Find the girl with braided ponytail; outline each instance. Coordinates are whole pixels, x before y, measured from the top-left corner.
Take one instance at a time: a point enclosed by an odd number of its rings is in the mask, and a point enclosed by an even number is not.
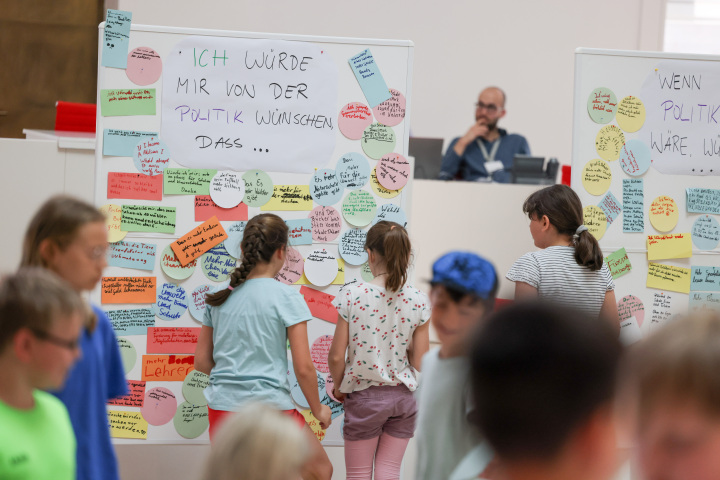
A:
[[[289,340],[295,374],[312,412],[324,429],[331,424],[331,409],[320,403],[316,372],[311,359],[307,333],[307,322],[312,316],[302,296],[294,289],[273,279],[284,266],[288,241],[288,227],[280,217],[272,214],[262,214],[254,217],[247,223],[241,244],[242,256],[240,264],[231,275],[229,287],[206,297],[207,306],[195,353],[195,369],[211,376],[205,393],[208,403],[211,441],[220,423],[235,411],[250,403],[262,402],[275,408],[294,418],[303,429],[312,452],[311,458],[303,469],[303,478],[331,479],[332,467],[322,447],[295,407],[291,397],[287,373],[288,368],[286,344]]]

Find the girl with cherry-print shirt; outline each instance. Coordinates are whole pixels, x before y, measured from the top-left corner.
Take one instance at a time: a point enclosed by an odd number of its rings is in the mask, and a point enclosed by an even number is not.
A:
[[[373,465],[376,479],[399,479],[400,465],[409,440],[413,437],[417,408],[413,394],[418,385],[418,371],[422,357],[429,349],[429,332],[430,304],[426,295],[414,287],[406,285],[411,248],[407,232],[401,225],[392,222],[380,221],[368,231],[365,246],[368,256],[368,263],[374,278],[371,282],[351,285],[343,289],[334,302],[339,316],[329,355],[331,375],[335,379],[334,396],[345,405],[345,420],[343,430],[345,442],[346,479],[351,480],[373,478]]]

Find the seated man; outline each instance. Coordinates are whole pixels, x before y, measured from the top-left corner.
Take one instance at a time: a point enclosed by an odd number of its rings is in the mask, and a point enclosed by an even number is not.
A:
[[[506,130],[497,128],[498,121],[506,114],[505,107],[505,93],[497,87],[488,87],[480,93],[475,112],[475,122],[464,136],[454,139],[448,148],[442,161],[441,170],[438,178],[442,180],[451,180],[459,176],[461,180],[472,181],[491,179],[496,182],[507,183],[510,179],[510,173],[515,155],[530,155],[528,141],[523,136],[516,134],[508,134]]]

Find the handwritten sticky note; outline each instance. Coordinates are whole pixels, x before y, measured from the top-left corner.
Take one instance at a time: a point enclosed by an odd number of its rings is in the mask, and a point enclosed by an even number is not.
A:
[[[136,303],[154,303],[156,298],[156,277],[102,277],[101,286],[101,303],[105,304]]]
[[[625,248],[622,248],[609,255],[605,259],[611,274],[614,279],[624,275],[630,272],[632,268],[630,261]]]
[[[146,115],[156,115],[156,89],[125,89],[121,90],[105,89],[101,89],[100,94],[101,112],[102,116],[123,116]]]
[[[103,129],[103,155],[110,156],[117,156],[130,157],[134,156],[136,146],[141,138],[154,136],[158,137],[158,132],[153,132],[111,129]]]
[[[720,312],[720,293],[709,293],[705,292],[701,293],[696,292],[690,294],[689,305],[689,310],[711,310]]]
[[[274,185],[272,196],[268,203],[261,207],[261,211],[311,211],[313,207],[313,200],[311,195],[309,185]]]
[[[221,221],[248,221],[248,205],[241,203],[235,207],[227,209],[219,207],[212,199],[209,195],[199,195],[195,197],[195,221],[202,222],[214,217]]]
[[[205,169],[167,168],[164,172],[164,183],[163,190],[164,194],[179,194],[210,195],[210,182],[218,170]]]
[[[172,248],[181,264],[186,265],[216,245],[222,242],[227,238],[227,234],[215,216],[208,220],[171,244]]]
[[[156,245],[136,242],[125,241],[109,244],[108,255],[108,265],[126,268],[130,268],[153,271],[154,270],[156,251]]]
[[[669,265],[656,263],[649,262],[646,286],[649,288],[672,291],[686,294],[690,292],[691,276],[691,269]]]
[[[720,214],[720,190],[716,189],[698,188],[686,188],[687,204],[687,211],[694,213],[705,213]]]
[[[110,427],[110,433],[111,437],[116,438],[147,439],[148,423],[139,412],[108,410],[108,419]]]
[[[312,220],[309,218],[306,219],[290,220],[285,221],[289,229],[289,245],[308,245],[313,243],[312,226]]]
[[[109,172],[107,186],[107,198],[112,199],[150,200],[157,201],[162,200],[163,175],[151,176],[145,175],[141,173],[117,172]]]
[[[303,296],[305,301],[309,308],[313,317],[335,324],[338,318],[338,313],[336,309],[333,305],[334,296],[302,285],[300,292]]]
[[[706,266],[692,266],[691,268],[692,272],[691,291],[711,291],[720,292],[720,267]]]
[[[176,213],[176,207],[170,207],[150,206],[142,205],[122,205],[122,211],[121,224],[120,228],[124,231],[143,232],[174,233],[175,229]]]
[[[643,178],[636,179],[623,179],[623,232],[628,233],[644,233],[644,197]]]
[[[638,323],[635,317],[631,317],[621,322],[620,327],[620,341],[623,345],[627,346],[637,342],[642,339],[642,332]]]
[[[622,206],[612,193],[613,192],[608,192],[603,198],[598,206],[602,209],[606,216],[608,225],[612,224],[622,210]]]
[[[371,108],[375,107],[379,104],[391,98],[392,96],[386,83],[370,50],[367,49],[355,55],[349,59],[350,66]]]
[[[110,400],[106,403],[109,405],[135,407],[143,407],[145,394],[146,382],[137,380],[127,380],[129,394]]]
[[[681,258],[688,258],[692,256],[692,242],[690,233],[676,233],[678,234],[652,235],[647,236],[647,250],[648,260],[655,260]]]
[[[612,177],[612,173],[608,162],[600,159],[595,159],[588,162],[584,167],[581,176],[581,180],[584,187],[590,194],[598,196],[603,194],[610,188]]]
[[[142,380],[149,381],[183,381],[189,372],[194,370],[194,355],[142,355]]]
[[[131,335],[146,335],[147,328],[155,325],[155,313],[149,308],[139,308],[135,309],[121,309],[108,311],[104,312],[108,315],[116,334],[124,336]]]
[[[147,352],[151,354],[194,354],[201,327],[150,327],[147,332]]]
[[[124,69],[127,67],[127,60],[132,14],[132,12],[108,9],[106,19],[103,36],[102,60],[101,65],[107,67],[121,68]]]

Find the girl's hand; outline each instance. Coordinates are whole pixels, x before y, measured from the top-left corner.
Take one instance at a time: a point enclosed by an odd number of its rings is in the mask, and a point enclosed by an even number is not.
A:
[[[339,390],[338,386],[334,386],[333,389],[333,395],[338,402],[343,403],[345,399],[345,394]]]
[[[327,405],[321,404],[319,412],[312,412],[315,417],[320,423],[322,429],[327,429],[331,425],[332,421],[332,413],[331,409]]]

